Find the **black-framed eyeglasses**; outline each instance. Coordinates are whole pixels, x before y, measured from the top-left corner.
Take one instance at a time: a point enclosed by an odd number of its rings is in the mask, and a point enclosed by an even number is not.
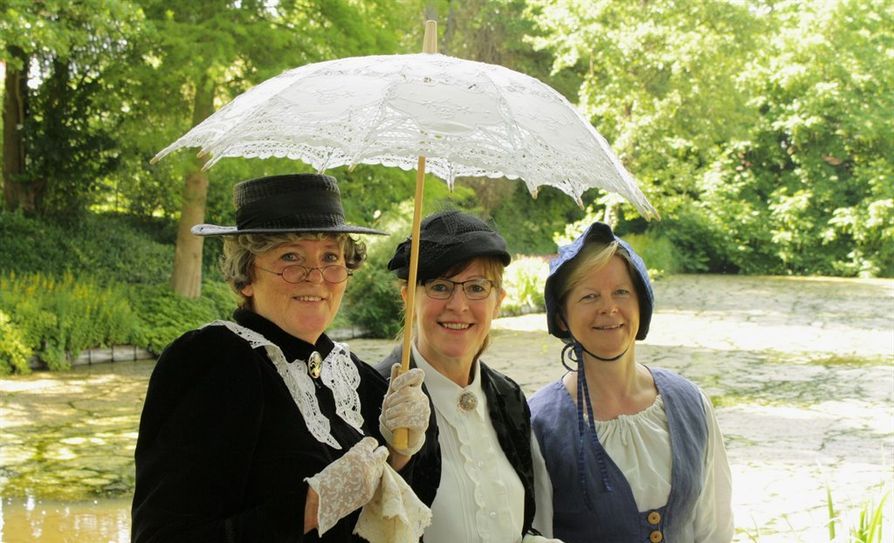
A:
[[[332,264],[320,267],[308,267],[297,264],[285,267],[281,272],[269,270],[256,265],[257,269],[280,276],[288,283],[297,284],[307,280],[311,273],[315,270],[320,271],[322,277],[326,282],[333,283],[341,283],[347,280],[348,277],[353,275],[352,271],[342,265]]]
[[[467,299],[474,300],[478,300],[486,298],[490,294],[494,287],[494,283],[486,278],[478,278],[460,282],[452,281],[447,279],[439,278],[425,282],[423,286],[426,294],[429,298],[441,300],[449,299],[453,294],[456,287],[460,286],[464,292]]]

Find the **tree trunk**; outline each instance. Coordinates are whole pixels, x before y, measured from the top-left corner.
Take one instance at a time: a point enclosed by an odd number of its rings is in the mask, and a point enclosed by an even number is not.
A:
[[[175,293],[190,299],[198,298],[201,294],[202,262],[203,238],[192,234],[191,227],[204,222],[208,187],[208,176],[202,169],[207,159],[197,157],[190,172],[186,172],[181,215],[179,220],[171,285]],[[204,75],[198,82],[194,101],[193,125],[198,124],[212,113],[213,107],[214,84]]]
[[[11,58],[18,59],[21,67],[7,63],[5,72],[3,108],[3,163],[2,178],[3,184],[4,206],[8,211],[13,211],[22,206],[22,192],[20,182],[25,170],[25,147],[23,135],[23,129],[27,107],[27,71],[29,60],[22,49],[11,45],[8,49]]]

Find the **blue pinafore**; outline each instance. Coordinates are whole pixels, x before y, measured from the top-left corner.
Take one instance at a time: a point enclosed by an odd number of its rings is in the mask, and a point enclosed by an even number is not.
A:
[[[684,543],[695,514],[695,506],[703,486],[707,436],[707,422],[701,394],[695,385],[675,373],[658,368],[650,368],[657,388],[662,397],[668,421],[672,460],[671,489],[667,503],[658,509],[639,512],[629,484],[621,471],[611,459],[588,425],[579,425],[579,412],[561,381],[550,384],[532,397],[529,402],[532,413],[532,427],[539,441],[553,485],[554,519],[554,536],[568,543]]]

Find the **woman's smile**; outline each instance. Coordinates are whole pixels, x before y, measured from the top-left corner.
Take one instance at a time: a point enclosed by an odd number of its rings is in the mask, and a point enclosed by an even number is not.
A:
[[[243,289],[243,294],[251,297],[253,310],[289,333],[311,343],[315,343],[334,318],[338,310],[347,285],[346,281],[335,283],[324,280],[321,267],[344,264],[343,246],[334,238],[304,239],[282,245],[256,257],[256,264],[265,273],[256,273],[252,283]],[[300,282],[294,283],[287,282],[282,275],[284,269],[298,265],[310,270]]]

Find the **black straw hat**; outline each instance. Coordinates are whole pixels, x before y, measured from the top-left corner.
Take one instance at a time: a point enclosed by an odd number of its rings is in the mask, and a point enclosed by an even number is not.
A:
[[[423,220],[420,226],[420,247],[417,277],[419,283],[438,277],[453,266],[477,257],[496,257],[506,266],[512,261],[504,238],[485,222],[471,215],[457,211],[446,211],[433,214]],[[394,255],[388,264],[388,269],[394,272],[397,277],[406,281],[409,277],[411,238],[406,240],[398,245]]]
[[[201,236],[216,236],[246,234],[267,234],[301,232],[353,233],[386,235],[385,232],[365,227],[346,225],[338,187],[333,177],[321,174],[290,174],[264,177],[241,182],[234,186],[234,196],[237,226],[222,226],[203,224],[192,226],[192,233]]]

